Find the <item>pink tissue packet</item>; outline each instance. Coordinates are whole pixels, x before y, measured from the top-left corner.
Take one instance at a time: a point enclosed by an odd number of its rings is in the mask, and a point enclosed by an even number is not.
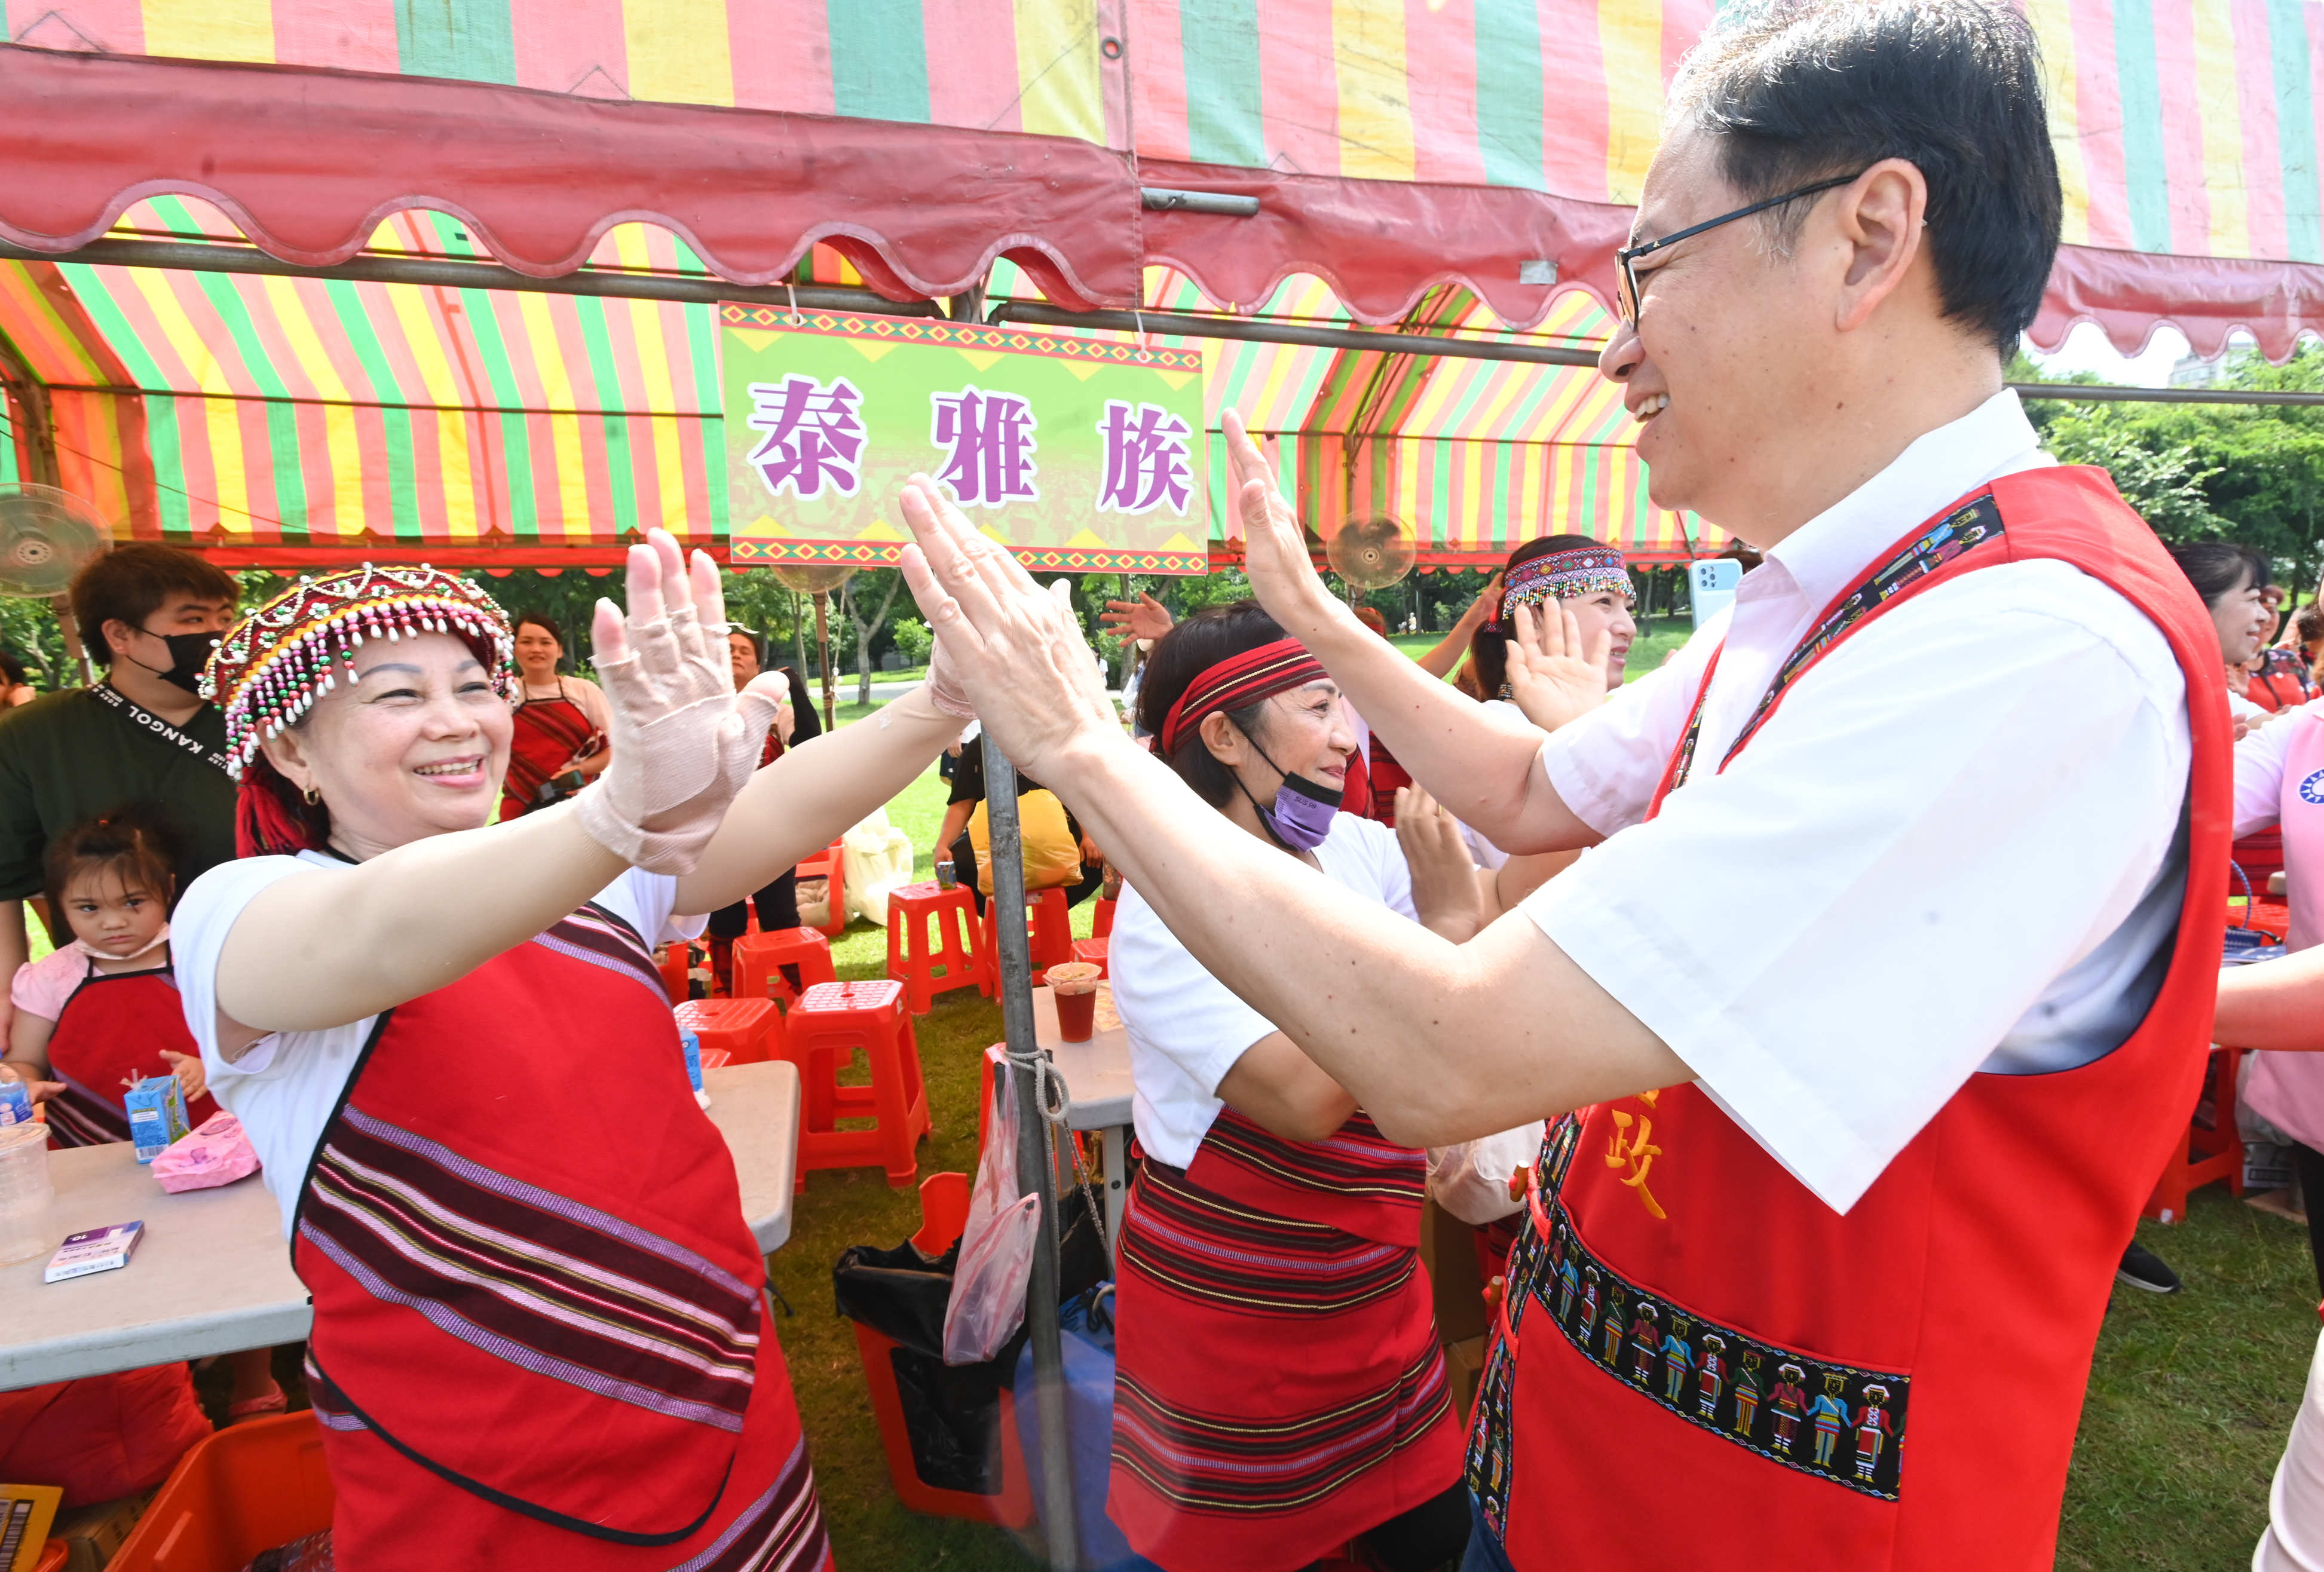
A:
[[[221,1111],[171,1145],[152,1159],[150,1171],[164,1190],[173,1193],[228,1184],[259,1170],[260,1161],[235,1116]]]

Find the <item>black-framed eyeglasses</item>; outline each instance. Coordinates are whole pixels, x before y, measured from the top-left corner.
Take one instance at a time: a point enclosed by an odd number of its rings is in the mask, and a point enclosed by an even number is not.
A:
[[[1639,291],[1633,264],[1637,258],[1741,218],[1850,183],[1861,178],[1863,170],[1854,174],[1826,179],[1755,203],[1638,245],[1618,249],[1615,255],[1618,269],[1621,290],[1618,305],[1623,322],[1635,326],[1638,319],[1640,306]]]

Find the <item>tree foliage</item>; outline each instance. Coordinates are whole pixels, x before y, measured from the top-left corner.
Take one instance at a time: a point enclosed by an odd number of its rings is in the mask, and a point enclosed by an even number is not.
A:
[[[2279,579],[2311,592],[2324,565],[2324,407],[2032,400],[2027,407],[2050,451],[2062,462],[2093,464],[2107,467],[2127,499],[2169,544],[2230,538],[2271,558]],[[2233,389],[2324,391],[2324,347],[2310,343],[2279,368],[2252,351],[2232,355],[2223,367],[2219,384]],[[2028,366],[2013,365],[2011,380],[2040,380]]]

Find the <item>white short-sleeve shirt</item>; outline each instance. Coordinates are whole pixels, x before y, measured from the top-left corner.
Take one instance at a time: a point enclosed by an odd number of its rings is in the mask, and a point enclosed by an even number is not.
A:
[[[1133,1081],[1133,1118],[1139,1143],[1157,1161],[1181,1169],[1189,1165],[1222,1104],[1216,1088],[1249,1048],[1279,1029],[1204,970],[1130,886],[1120,897],[1108,951],[1108,971],[1117,1011],[1129,1038]],[[1341,813],[1315,855],[1323,878],[1347,891],[1416,921],[1409,871],[1394,832],[1377,823]],[[1318,890],[1316,899],[1337,899],[1336,894]],[[1222,833],[1241,832],[1222,824]]]
[[[1780,712],[1722,774],[1717,766],[1815,618],[1913,528],[1987,480],[2047,463],[2013,392],[2005,391],[1959,421],[1922,437],[1876,478],[1779,544],[1680,654],[1545,742],[1544,768],[1569,807],[1609,840],[1524,904],[1542,930],[1690,1065],[1708,1093],[1785,1167],[1843,1212],[1975,1071],[2035,1073],[2071,1068],[2113,1050],[2135,1028],[2159,988],[2185,881],[2181,823],[2191,755],[2183,677],[2161,631],[2122,596],[2062,561],[2024,561],[1969,573],[1886,611],[1794,684]],[[1647,823],[1648,804],[1722,638],[1690,779]]]
[[[2282,810],[2282,782],[2289,747],[2302,725],[2324,721],[2324,699],[2318,699],[2269,724],[2252,731],[2235,745],[2235,807],[2233,834],[2239,839],[2277,824]]]
[[[217,972],[226,939],[241,914],[263,890],[293,873],[348,874],[352,865],[320,853],[251,858],[216,866],[192,882],[172,916],[172,959],[189,1028],[200,1049],[209,1092],[220,1106],[238,1118],[260,1159],[263,1176],[282,1211],[286,1238],[311,1156],[378,1017],[373,1016],[321,1030],[274,1033],[260,1038],[235,1062],[224,1061],[217,1048]],[[656,943],[698,934],[706,919],[674,916],[675,878],[632,869],[595,897]]]

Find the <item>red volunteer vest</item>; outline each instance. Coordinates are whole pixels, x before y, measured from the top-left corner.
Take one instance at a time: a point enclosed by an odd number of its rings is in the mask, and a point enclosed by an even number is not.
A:
[[[293,1262],[314,1299],[309,1374],[339,1499],[336,1523],[342,1562],[367,1567],[469,1565],[484,1533],[496,1565],[575,1568],[821,1566],[828,1553],[783,1362],[763,1312],[764,1264],[742,1218],[734,1165],[721,1135],[693,1101],[670,1009],[642,941],[617,916],[592,905],[453,983],[383,1016],[318,1145],[298,1204]]]
[[[199,1051],[185,1024],[181,1001],[170,967],[112,975],[91,972],[68,998],[59,1016],[47,1052],[52,1074],[67,1089],[46,1105],[52,1146],[71,1147],[128,1141],[131,1135],[124,1099],[127,1082],[139,1075],[151,1079],[174,1073],[163,1049],[198,1058]],[[188,1102],[189,1127],[196,1127],[218,1111],[207,1092]]]
[[[2165,983],[2140,1028],[2111,1054],[2064,1073],[1972,1076],[1845,1216],[1831,1211],[1692,1084],[1597,1106],[1554,1126],[1510,1272],[1501,1336],[1487,1366],[1470,1447],[1470,1480],[1519,1568],[1580,1567],[2021,1572],[2047,1567],[2090,1358],[2117,1263],[2141,1205],[2194,1103],[2214,1004],[2231,787],[2216,636],[2193,591],[2101,470],[2074,467],[2028,472],[1995,482],[1915,531],[1820,620],[1735,746],[1779,720],[1787,685],[1875,617],[1958,575],[2007,562],[2061,558],[2124,594],[2164,632],[2185,675],[2193,747],[2187,892]],[[1895,978],[1899,1009],[1922,988],[1977,986],[1974,951],[1935,954]],[[1695,734],[1690,724],[1662,788],[1683,779]],[[1880,1023],[1868,1021],[1865,1051],[1877,1062]]]

